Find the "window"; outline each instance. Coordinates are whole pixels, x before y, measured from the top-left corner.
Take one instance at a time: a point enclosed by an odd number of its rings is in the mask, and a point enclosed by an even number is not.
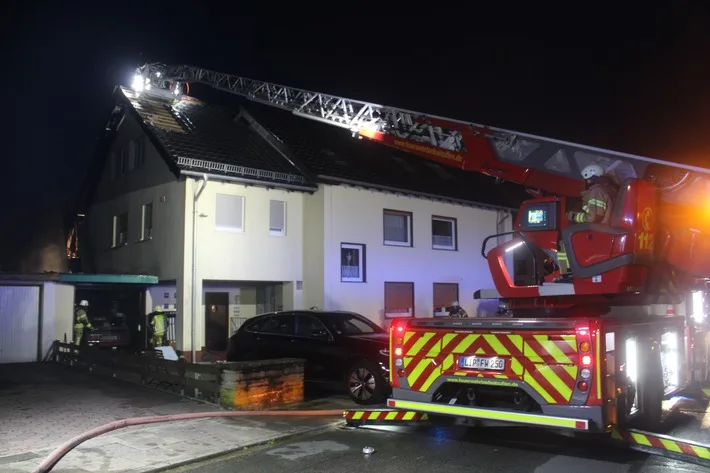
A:
[[[448,316],[448,312],[445,311],[445,308],[451,306],[453,302],[458,301],[459,297],[459,287],[457,283],[433,283],[433,297],[434,315],[437,316],[441,315]]]
[[[456,219],[441,217],[432,217],[432,248],[436,249],[451,250],[457,250]]]
[[[113,217],[113,233],[112,246],[115,247],[126,245],[128,241],[128,217],[126,213],[121,214]]]
[[[363,244],[341,243],[341,282],[366,282],[365,269],[365,245]]]
[[[305,314],[296,314],[295,323],[295,333],[297,336],[311,338],[330,338],[330,335],[325,325],[313,316]]]
[[[152,203],[150,203],[142,206],[142,225],[141,240],[147,240],[152,238],[152,208],[153,210]]]
[[[408,212],[397,211],[393,210],[384,210],[384,244],[396,246],[412,246],[412,214]]]
[[[410,282],[385,282],[384,312],[385,318],[414,317],[414,283]]]
[[[295,319],[294,314],[283,314],[279,315],[275,315],[271,316],[254,331],[277,335],[291,335],[295,334]],[[249,330],[252,330],[251,326]]]
[[[119,175],[124,175],[128,172],[129,164],[129,155],[125,149],[121,149],[119,157],[120,157],[120,171]]]
[[[218,230],[237,232],[242,232],[244,225],[244,197],[240,196],[221,194],[216,194],[216,214],[215,223]]]
[[[331,312],[323,319],[330,329],[337,335],[355,335],[377,333],[386,333],[383,329],[360,314],[352,312],[339,311],[337,312]]]
[[[285,201],[274,200],[270,200],[269,231],[270,235],[281,236],[285,235],[286,206]]]
[[[144,138],[142,137],[131,141],[130,146],[132,168],[137,168],[142,165],[145,161],[145,155]]]

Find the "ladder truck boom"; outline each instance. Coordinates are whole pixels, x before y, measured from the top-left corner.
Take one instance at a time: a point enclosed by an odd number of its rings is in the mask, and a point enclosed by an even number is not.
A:
[[[710,170],[586,146],[455,119],[448,118],[281,85],[186,65],[169,65],[154,63],[137,68],[134,89],[149,87],[169,88],[177,93],[181,93],[181,83],[201,83],[219,90],[239,95],[253,101],[280,108],[296,115],[348,129],[354,134],[446,165],[477,172],[526,186],[532,190],[560,196],[577,196],[584,187],[580,177],[581,169],[590,162],[603,162],[606,169],[614,169],[624,177],[640,177],[650,169],[662,169],[666,182],[661,185],[669,188],[689,180],[690,175],[701,174],[710,175]]]

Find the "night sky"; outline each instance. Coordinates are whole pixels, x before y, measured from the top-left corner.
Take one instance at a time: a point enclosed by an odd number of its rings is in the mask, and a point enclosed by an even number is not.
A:
[[[6,172],[2,188],[5,220],[0,269],[13,270],[29,249],[58,239],[61,213],[69,209],[91,162],[95,141],[110,111],[112,88],[118,84],[129,85],[135,68],[145,62],[185,63],[221,71],[381,103],[653,157],[710,166],[710,40],[708,11],[688,7],[689,2],[664,2],[675,7],[610,8],[596,2],[594,11],[577,10],[523,11],[511,6],[496,12],[470,7],[466,10],[418,9],[419,17],[396,15],[367,18],[353,3],[329,13],[301,3],[310,17],[291,16],[273,17],[276,7],[259,15],[229,9],[176,2],[113,2],[91,8],[78,7],[79,2],[11,2],[0,7],[5,60],[10,62],[2,76],[3,102],[7,104],[2,145]]]

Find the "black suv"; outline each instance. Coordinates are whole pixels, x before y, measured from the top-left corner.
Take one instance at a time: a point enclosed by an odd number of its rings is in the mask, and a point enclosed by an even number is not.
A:
[[[311,383],[325,383],[338,386],[341,391],[344,387],[356,403],[368,405],[384,402],[390,391],[388,362],[389,352],[388,332],[359,314],[351,312],[335,311],[301,310],[267,313],[248,319],[230,338],[226,361],[248,361],[288,357],[306,359],[305,380]]]

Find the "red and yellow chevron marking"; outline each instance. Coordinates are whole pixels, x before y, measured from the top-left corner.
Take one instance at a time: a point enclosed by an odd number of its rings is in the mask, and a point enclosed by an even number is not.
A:
[[[641,447],[645,449],[655,449],[681,455],[686,455],[710,462],[710,445],[701,444],[683,439],[678,439],[663,435],[632,430],[630,431],[620,431],[616,429],[612,431],[612,438],[625,441],[629,443],[631,447]]]
[[[344,418],[349,421],[423,421],[428,419],[427,414],[423,413],[408,411],[386,410],[365,410],[361,411],[344,411]]]
[[[517,380],[527,382],[548,404],[560,404],[569,402],[573,392],[578,370],[576,339],[575,335],[525,334],[483,334],[409,331],[404,334],[403,358],[407,381],[411,390],[425,393],[440,376],[455,376]],[[507,358],[505,371],[500,372],[479,372],[463,370],[458,367],[460,357],[469,355],[499,356]]]

